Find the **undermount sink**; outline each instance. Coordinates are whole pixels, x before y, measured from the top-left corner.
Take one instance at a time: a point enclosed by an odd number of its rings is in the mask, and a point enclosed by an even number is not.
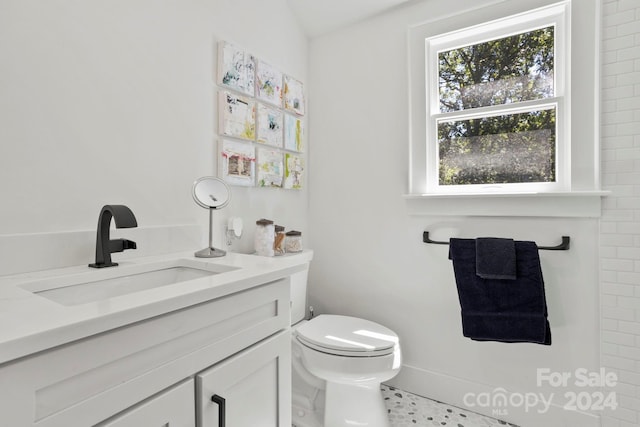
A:
[[[99,301],[136,292],[212,276],[237,269],[238,268],[221,265],[197,263],[189,260],[178,260],[170,262],[142,265],[114,267],[111,271],[95,271],[30,282],[19,286],[24,289],[45,298],[63,305],[70,306]]]

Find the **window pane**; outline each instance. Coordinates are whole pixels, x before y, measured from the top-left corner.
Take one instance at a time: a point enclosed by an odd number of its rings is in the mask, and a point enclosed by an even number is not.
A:
[[[497,184],[514,183],[556,182],[555,148],[556,144],[556,109],[552,109],[482,118],[453,121],[438,121],[439,161],[439,185]]]
[[[439,67],[438,68],[440,112],[448,112],[493,105],[500,105],[523,101],[554,97],[554,26],[545,28],[438,53]]]

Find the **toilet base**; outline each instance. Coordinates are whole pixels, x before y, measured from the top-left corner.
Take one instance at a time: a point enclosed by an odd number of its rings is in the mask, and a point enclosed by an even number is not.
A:
[[[326,427],[351,427],[356,426],[379,427],[390,427],[388,416],[380,387],[380,383],[362,383],[350,384],[327,382],[326,387],[325,418],[324,423]]]
[[[322,420],[322,414],[318,413],[318,412],[300,405],[292,404],[292,427],[324,427]]]

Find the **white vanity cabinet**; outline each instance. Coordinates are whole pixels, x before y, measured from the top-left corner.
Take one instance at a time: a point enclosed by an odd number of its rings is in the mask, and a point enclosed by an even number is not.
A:
[[[290,368],[290,334],[286,331],[245,351],[201,373],[196,376],[197,415],[198,427],[275,427],[291,425],[290,390],[291,379]]]
[[[141,427],[145,426],[170,427],[195,427],[194,398],[194,391],[193,380],[188,380],[161,393],[113,418],[105,422],[97,424],[95,427]]]
[[[290,280],[286,278],[253,287],[88,337],[0,365],[0,426],[23,427],[167,427],[218,426],[219,405],[211,401],[212,394],[222,396],[226,402],[227,426],[290,426],[290,340],[289,335],[290,313]]]

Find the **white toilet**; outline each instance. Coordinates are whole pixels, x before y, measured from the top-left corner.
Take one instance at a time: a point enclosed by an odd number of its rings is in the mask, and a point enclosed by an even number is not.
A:
[[[356,426],[379,427],[389,427],[388,417],[380,389],[380,383],[392,378],[399,372],[401,364],[401,353],[397,335],[389,329],[374,322],[354,317],[334,315],[320,315],[308,321],[304,320],[306,302],[307,270],[293,275],[291,279],[292,303],[292,422],[295,427],[351,427]]]

